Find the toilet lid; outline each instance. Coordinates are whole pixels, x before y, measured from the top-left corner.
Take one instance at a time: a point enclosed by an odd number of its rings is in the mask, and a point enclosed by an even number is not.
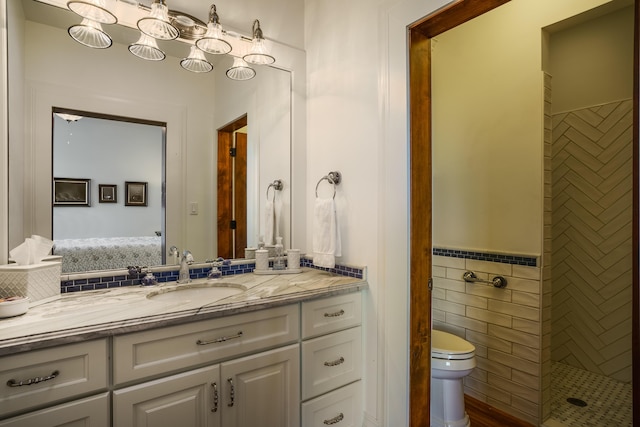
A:
[[[433,357],[441,359],[466,359],[472,357],[475,351],[475,347],[467,341],[455,335],[445,332],[436,330],[432,330],[431,339],[432,349],[431,353]]]

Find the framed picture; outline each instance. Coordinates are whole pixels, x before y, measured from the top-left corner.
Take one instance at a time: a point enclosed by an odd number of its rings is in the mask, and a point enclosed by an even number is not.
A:
[[[58,178],[54,178],[53,183],[53,206],[90,206],[90,189],[91,179]]]
[[[117,203],[117,185],[105,184],[99,184],[99,203]]]
[[[125,184],[125,206],[147,206],[147,182],[131,182],[127,181]]]

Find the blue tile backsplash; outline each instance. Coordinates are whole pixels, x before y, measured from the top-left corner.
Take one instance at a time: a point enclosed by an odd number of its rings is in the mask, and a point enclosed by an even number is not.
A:
[[[92,278],[87,278],[61,281],[61,293],[66,293],[93,290],[107,289],[130,286],[139,286],[146,273],[135,273],[137,274],[114,275],[110,275]],[[318,269],[339,275],[362,279],[364,278],[364,268],[338,265],[331,269],[318,267],[314,266],[312,259],[304,256],[301,259],[301,266]],[[256,262],[247,260],[247,262],[237,263],[229,265],[225,265],[219,268],[224,276],[249,273],[253,272]],[[153,271],[153,274],[159,283],[177,281],[179,266],[175,265],[175,270],[163,271]],[[191,279],[195,279],[206,278],[210,268],[209,266],[190,268],[190,275]]]
[[[525,256],[521,255],[503,254],[483,252],[450,249],[438,248],[433,248],[432,255],[440,256],[469,259],[501,263],[516,265],[536,267],[537,265],[537,257]]]

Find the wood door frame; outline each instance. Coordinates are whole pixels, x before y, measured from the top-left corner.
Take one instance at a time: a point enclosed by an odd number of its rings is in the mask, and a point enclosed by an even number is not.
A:
[[[233,145],[234,133],[239,129],[247,125],[248,121],[246,114],[217,130],[217,138],[217,224],[216,228],[217,232],[217,256],[221,256],[225,258],[237,258],[233,252],[233,231],[230,227],[230,223],[234,219],[233,214],[233,192],[232,182],[234,178],[232,174],[232,167],[233,159],[230,155],[229,151]],[[244,232],[246,245],[246,224],[243,224]],[[246,205],[245,207],[245,223],[246,221]],[[246,185],[244,197],[246,200]],[[240,250],[245,250],[243,246]]]
[[[424,278],[431,278],[431,175],[431,120],[432,116],[431,93],[431,49],[430,39],[441,33],[457,26],[508,2],[510,0],[462,0],[411,25],[408,30],[409,41],[410,175],[410,325],[409,362],[410,366],[409,409],[410,425],[428,427],[430,423],[430,338],[431,316],[431,291]],[[639,160],[640,156],[639,139],[640,130],[638,101],[640,89],[639,75],[640,0],[635,0],[634,89],[633,148],[634,152],[633,167],[633,321],[632,326],[633,384],[640,384],[640,284],[639,247],[640,183]],[[640,387],[633,387],[633,420],[640,420]]]

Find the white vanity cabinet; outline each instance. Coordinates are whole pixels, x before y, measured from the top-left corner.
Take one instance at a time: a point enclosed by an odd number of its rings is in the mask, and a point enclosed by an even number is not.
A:
[[[107,390],[109,374],[108,347],[106,339],[97,340],[6,356],[0,358],[0,419],[19,413],[31,412],[25,415],[0,421],[0,426],[31,426],[85,425],[78,420],[91,420],[91,425],[109,426],[109,402],[108,393],[97,394]],[[93,398],[84,398],[93,394],[97,395]]]
[[[302,303],[302,401],[301,410],[303,427],[324,427],[331,424],[340,427],[353,427],[362,425],[362,384],[361,380],[362,362],[361,312],[362,301],[360,293],[344,295]]]
[[[299,344],[289,346],[252,355],[207,367],[197,369],[114,391],[114,427],[251,427],[255,426],[294,427],[299,425]]]
[[[340,427],[362,425],[361,370],[361,293],[355,292],[327,298],[293,303],[205,320],[198,320],[110,336],[103,338],[0,357],[0,427],[177,427],[311,427],[333,425]]]
[[[293,304],[287,306],[114,337],[114,381],[116,389],[113,393],[114,427],[219,427],[251,427],[255,426],[294,427],[299,426],[299,374],[300,370],[299,341],[299,305]]]

